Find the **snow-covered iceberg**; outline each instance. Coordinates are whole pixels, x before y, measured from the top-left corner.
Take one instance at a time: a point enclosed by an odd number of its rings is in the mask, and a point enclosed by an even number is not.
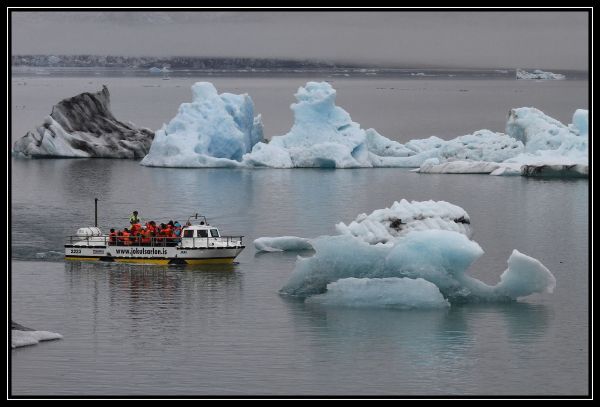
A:
[[[309,239],[292,236],[283,236],[279,237],[262,237],[254,240],[254,244],[257,251],[273,252],[278,251],[293,251],[312,250],[312,246]]]
[[[45,118],[43,124],[28,133],[14,143],[13,154],[22,157],[90,157],[113,158],[140,158],[145,156],[150,147],[154,134],[151,130],[137,127],[131,123],[127,124],[117,120],[110,111],[110,95],[107,87],[103,86],[102,90],[96,93],[83,93],[68,99],[64,99],[54,106],[50,115]]]
[[[499,134],[511,148],[503,150],[503,154],[482,154],[476,159],[470,158],[464,159],[458,155],[437,155],[422,162],[418,171],[424,173],[486,173],[494,175],[553,176],[565,176],[588,177],[588,110],[579,109],[573,114],[572,124],[565,125],[535,108],[523,107],[510,110],[506,126],[506,134]],[[474,143],[462,143],[464,147],[453,150],[458,151],[462,148],[474,148]],[[445,142],[446,146],[456,144],[461,137]]]
[[[50,340],[61,339],[62,335],[53,332],[45,331],[37,331],[23,326],[12,321],[11,338],[11,347],[14,348],[25,346],[35,345],[41,341],[46,341]]]
[[[171,167],[235,167],[241,165],[242,156],[250,151],[254,145],[263,139],[263,129],[260,115],[254,117],[254,103],[248,94],[237,95],[228,93],[219,94],[214,86],[207,82],[197,82],[192,87],[193,99],[191,103],[184,103],[180,105],[177,115],[167,124],[157,131],[149,152],[140,164],[148,166]]]
[[[530,72],[520,69],[516,69],[516,79],[523,80],[562,80],[566,78],[564,74],[558,74],[550,72],[537,69]]]
[[[450,303],[509,301],[535,293],[553,292],[556,282],[552,273],[537,260],[514,250],[508,261],[508,267],[502,274],[498,283],[492,286],[467,275],[466,271],[472,263],[484,253],[482,248],[469,238],[471,231],[469,216],[462,208],[443,201],[410,202],[404,200],[394,203],[391,207],[360,215],[348,225],[341,223],[335,226],[339,235],[323,236],[310,240],[316,253],[311,257],[298,257],[295,269],[286,285],[280,290],[281,294],[306,298],[326,294],[310,301],[330,304],[355,306],[373,304],[380,306],[417,307],[443,306],[440,295]],[[423,293],[420,302],[409,296],[412,288]],[[403,279],[424,279],[426,283],[407,283]]]

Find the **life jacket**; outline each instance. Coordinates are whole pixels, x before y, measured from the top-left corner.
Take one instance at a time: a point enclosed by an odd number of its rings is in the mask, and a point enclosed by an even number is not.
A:
[[[130,227],[131,234],[135,236],[141,228],[141,224],[137,223],[135,223]]]
[[[170,226],[167,226],[164,230],[164,235],[166,238],[166,242],[169,243],[173,242],[174,241],[173,230]]]
[[[131,234],[128,232],[124,231],[122,235],[123,237],[123,241],[125,245],[132,245],[132,241],[130,239]]]
[[[146,229],[142,231],[142,238],[141,240],[142,244],[147,245],[149,245],[151,242],[151,237],[152,235],[149,229],[147,227]]]
[[[109,245],[114,245],[116,242],[117,237],[117,233],[115,232],[110,232],[109,237],[109,241],[108,239]]]

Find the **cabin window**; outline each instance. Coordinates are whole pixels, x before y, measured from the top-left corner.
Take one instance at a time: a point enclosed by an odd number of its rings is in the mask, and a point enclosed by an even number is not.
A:
[[[198,236],[201,237],[208,237],[208,231],[206,230],[198,230]]]
[[[194,231],[192,230],[184,230],[184,234],[183,237],[186,238],[190,238],[194,237]]]
[[[210,230],[211,234],[211,237],[219,237],[219,233],[217,229],[212,229]]]

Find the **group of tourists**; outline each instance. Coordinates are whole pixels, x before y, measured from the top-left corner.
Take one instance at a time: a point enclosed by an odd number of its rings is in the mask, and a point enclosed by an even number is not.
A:
[[[180,241],[182,230],[181,224],[177,221],[170,220],[168,223],[162,223],[158,226],[155,221],[148,221],[143,226],[136,210],[130,218],[130,227],[120,230],[110,229],[109,239],[108,241],[109,245],[126,246],[175,246]]]

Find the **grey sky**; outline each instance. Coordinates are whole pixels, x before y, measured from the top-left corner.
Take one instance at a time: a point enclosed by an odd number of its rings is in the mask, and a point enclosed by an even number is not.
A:
[[[16,12],[12,14],[12,42],[14,54],[84,54],[158,56],[184,55],[190,56],[267,57],[344,61],[403,66],[488,67],[563,69],[587,70],[588,66],[588,24],[586,12],[417,12],[398,11],[394,12],[106,12]]]

